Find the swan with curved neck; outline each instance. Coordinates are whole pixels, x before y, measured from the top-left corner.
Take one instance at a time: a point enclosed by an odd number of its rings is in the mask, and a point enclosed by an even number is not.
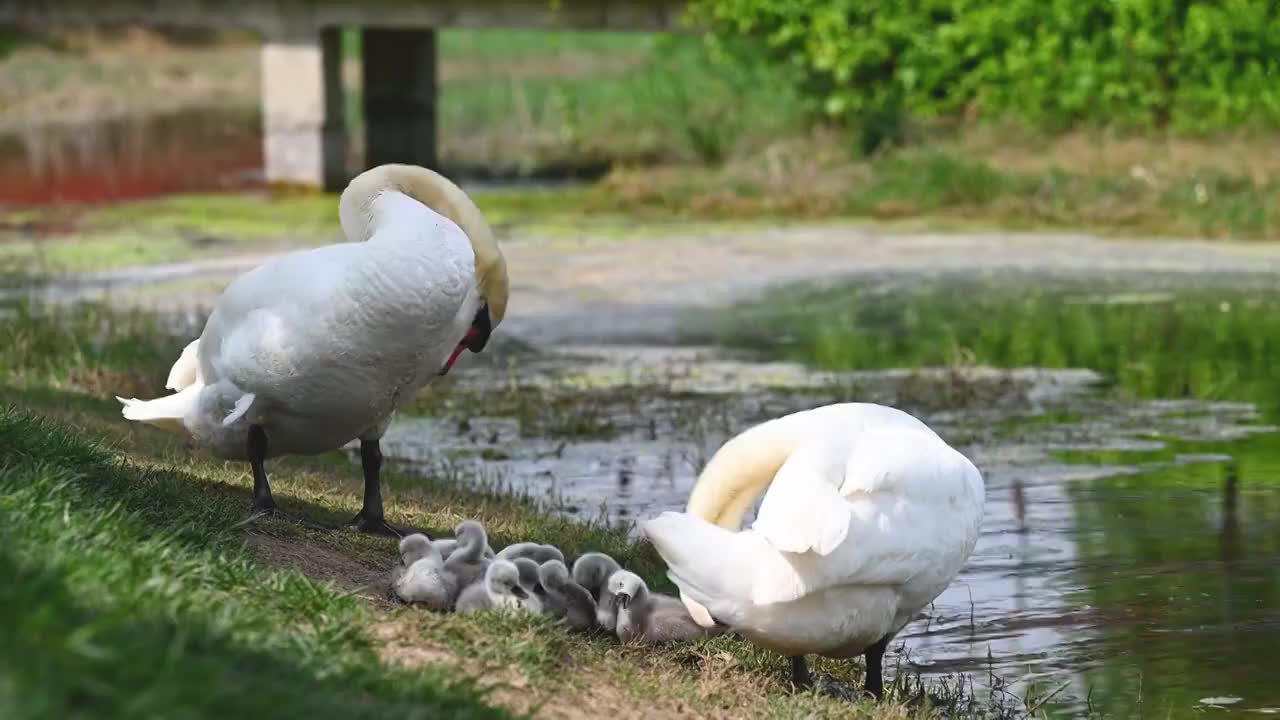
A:
[[[351,524],[359,530],[397,535],[406,534],[385,521],[379,480],[382,457],[379,441],[396,409],[435,377],[448,372],[463,351],[481,352],[506,313],[509,289],[505,260],[481,212],[460,188],[436,172],[410,165],[384,165],[364,172],[351,181],[339,201],[339,216],[347,242],[282,255],[234,279],[219,299],[199,339],[188,345],[170,372],[167,385],[175,394],[148,401],[120,399],[127,419],[185,433],[220,458],[249,460],[254,475],[254,515],[282,514],[271,493],[263,463],[269,457],[330,451],[358,439],[365,485],[363,507]]]
[[[881,661],[889,640],[946,588],[962,568],[978,539],[984,504],[984,483],[976,467],[919,420],[901,411],[874,404],[846,403],[795,413],[747,430],[724,445],[701,474],[684,513],[664,513],[644,524],[644,532],[664,559],[691,615],[701,626],[727,625],[758,645],[792,657],[793,680],[802,685],[810,682],[803,656],[814,653],[839,659],[863,655],[867,664],[867,689],[878,697],[882,694]],[[752,527],[741,531],[742,520],[760,494],[765,495]]]

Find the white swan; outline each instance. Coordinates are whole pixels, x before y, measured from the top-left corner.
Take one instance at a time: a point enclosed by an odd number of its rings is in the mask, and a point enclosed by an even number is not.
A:
[[[363,507],[351,524],[364,531],[404,535],[384,520],[379,475],[382,459],[379,442],[396,408],[437,375],[447,372],[464,348],[479,353],[505,313],[509,293],[505,261],[481,213],[461,189],[435,172],[414,166],[384,165],[357,175],[342,194],[338,212],[348,242],[283,255],[237,278],[224,290],[199,339],[187,346],[170,372],[167,385],[175,394],[149,401],[121,398],[124,418],[187,433],[220,458],[248,460],[253,467],[255,512],[278,514],[263,465],[266,458],[286,454],[313,454],[335,449],[359,438],[365,486]]]
[[[867,689],[878,698],[882,695],[881,660],[889,640],[956,577],[978,539],[984,504],[984,482],[976,467],[916,418],[892,408],[852,402],[803,411],[761,424],[728,441],[713,457],[694,488],[685,513],[665,513],[643,525],[645,533],[662,556],[692,616],[705,627],[723,623],[760,646],[793,657],[793,678],[799,686],[810,684],[803,656],[812,653],[840,659],[864,654],[867,665]],[[757,518],[749,530],[737,531],[745,513],[767,487]]]

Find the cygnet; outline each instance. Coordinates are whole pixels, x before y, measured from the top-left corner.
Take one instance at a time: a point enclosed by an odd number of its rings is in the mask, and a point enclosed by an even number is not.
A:
[[[461,538],[456,537],[454,538],[445,538],[434,541],[437,547],[439,548],[443,558],[447,560],[460,545],[462,541]],[[487,559],[491,560],[495,558],[496,554],[492,547],[485,542],[483,552],[483,556]],[[477,521],[468,521],[472,523]]]
[[[530,542],[522,542],[509,545],[499,552],[496,557],[513,561],[518,558],[525,557],[539,564],[552,560],[564,561],[563,553],[555,546]]]
[[[531,597],[520,581],[519,571],[514,563],[505,560],[495,559],[489,565],[481,582],[476,583],[464,589],[457,599],[456,612],[465,613],[494,609],[505,609],[537,612],[536,608],[530,605]]]
[[[456,548],[445,560],[445,569],[455,576],[458,588],[465,588],[482,580],[486,570],[492,559],[485,557],[485,550],[488,546],[485,529],[477,520],[465,520],[455,528]]]
[[[582,554],[573,564],[573,580],[591,593],[596,602],[596,624],[607,633],[614,633],[616,624],[616,609],[613,602],[613,596],[608,587],[608,580],[615,573],[621,570],[621,566],[607,554],[596,552]]]
[[[450,610],[459,588],[456,577],[446,570],[444,562],[434,544],[423,535],[413,534],[402,539],[400,544],[401,556],[401,566],[393,570],[392,588],[397,597],[406,602],[421,604],[433,610]]]
[[[529,594],[529,604],[535,612],[546,612],[546,593],[539,579],[538,564],[530,558],[524,557],[517,557],[512,561],[517,568],[521,585]]]
[[[562,621],[572,630],[579,632],[587,632],[596,625],[596,603],[590,592],[572,580],[564,563],[557,560],[549,560],[538,567],[539,581],[545,590],[544,612]]]
[[[612,575],[607,583],[617,609],[616,634],[623,643],[637,642],[652,644],[688,640],[717,634],[716,630],[705,629],[696,623],[681,603],[662,602],[660,594],[651,594],[642,578],[631,572],[623,570]]]

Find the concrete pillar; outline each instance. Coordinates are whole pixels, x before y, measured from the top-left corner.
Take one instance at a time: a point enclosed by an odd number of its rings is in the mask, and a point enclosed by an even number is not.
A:
[[[321,187],[331,190],[341,189],[346,184],[345,153],[346,141],[342,102],[340,29],[290,28],[266,38],[262,50],[261,86],[263,118],[265,175],[268,183]]]
[[[414,30],[365,28],[362,41],[363,103],[366,144],[365,167],[389,163],[407,163],[433,168],[437,166],[436,141],[436,34],[434,30]]]

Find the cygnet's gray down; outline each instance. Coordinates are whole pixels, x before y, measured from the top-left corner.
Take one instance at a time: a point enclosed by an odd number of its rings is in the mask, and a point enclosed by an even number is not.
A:
[[[538,564],[528,557],[517,557],[512,561],[516,566],[522,587],[529,593],[530,597],[528,604],[538,612],[547,612],[546,601],[546,593],[539,579]]]
[[[573,580],[591,593],[596,603],[596,623],[600,628],[609,633],[615,632],[617,614],[612,595],[608,588],[608,580],[615,573],[621,570],[621,566],[612,558],[606,554],[597,552],[589,552],[579,557],[573,565]]]
[[[564,562],[563,553],[555,546],[530,542],[522,542],[509,545],[501,550],[496,557],[513,561],[518,558],[524,557],[540,564],[552,559]]]
[[[628,571],[623,570],[613,574],[608,581],[608,586],[614,597],[614,603],[618,609],[616,631],[617,636],[624,643],[637,642],[652,644],[680,641],[719,634],[703,628],[694,621],[682,604],[677,605],[661,600],[664,596],[651,594],[642,578]]]
[[[393,569],[392,589],[396,596],[406,602],[420,604],[434,610],[450,610],[459,588],[457,580],[446,568],[438,550],[431,541],[421,534],[411,534],[400,541],[401,566]]]
[[[482,580],[464,589],[459,596],[456,603],[456,612],[465,613],[494,609],[504,609],[534,611],[529,602],[531,598],[528,592],[521,584],[518,570],[514,563],[505,560],[495,559],[487,568]]]
[[[474,520],[465,520],[455,528],[456,548],[445,560],[445,568],[454,575],[458,588],[462,589],[481,581],[492,559],[485,557],[485,550],[488,546],[486,533],[482,524]]]
[[[588,591],[570,578],[568,569],[562,561],[550,560],[539,566],[538,573],[541,584],[545,591],[544,612],[559,620],[572,630],[579,632],[589,632],[596,624],[596,602]]]
[[[434,541],[446,561],[462,543],[462,538],[456,537],[454,538],[443,538]],[[491,560],[496,557],[496,553],[486,540],[483,551],[483,556],[487,559]],[[479,524],[476,520],[467,522],[475,522]]]

